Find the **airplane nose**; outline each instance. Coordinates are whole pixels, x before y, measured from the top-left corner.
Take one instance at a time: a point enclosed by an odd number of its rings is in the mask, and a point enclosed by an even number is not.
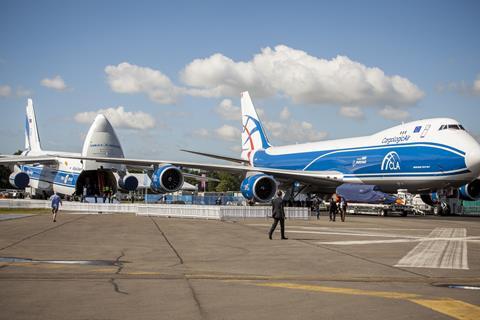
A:
[[[480,144],[476,143],[476,145],[469,150],[466,155],[466,164],[469,169],[470,170],[478,176],[479,174],[480,176]]]

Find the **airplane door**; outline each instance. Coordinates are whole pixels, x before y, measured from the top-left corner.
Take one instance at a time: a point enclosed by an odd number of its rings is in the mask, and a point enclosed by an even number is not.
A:
[[[425,137],[429,130],[431,126],[430,124],[427,124],[422,132],[420,137],[423,138]]]

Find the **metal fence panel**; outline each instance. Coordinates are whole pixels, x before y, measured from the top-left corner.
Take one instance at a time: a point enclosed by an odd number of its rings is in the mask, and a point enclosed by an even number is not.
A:
[[[261,218],[265,219],[271,217],[271,206],[229,206],[207,205],[200,205],[152,204],[121,204],[99,203],[87,203],[63,201],[60,209],[65,212],[87,214],[134,213],[141,216],[156,216],[186,218],[217,219],[238,219]],[[44,200],[29,200],[7,199],[0,199],[0,208],[25,208],[50,209],[50,201]],[[286,207],[285,211],[287,219],[308,219],[309,213],[308,208],[294,207]]]

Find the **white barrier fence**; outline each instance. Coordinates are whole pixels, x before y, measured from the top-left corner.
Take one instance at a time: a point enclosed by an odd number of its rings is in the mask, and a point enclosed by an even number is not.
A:
[[[71,202],[63,201],[61,208],[62,211],[67,211],[72,213],[91,214],[133,213],[140,216],[159,216],[164,217],[187,218],[215,219],[219,220],[230,219],[267,218],[271,216],[271,206],[219,206],[197,205],[177,205],[159,204],[153,205],[139,204],[119,204]],[[50,209],[50,201],[40,200],[0,199],[0,208]],[[308,219],[309,213],[308,208],[294,207],[286,207],[285,211],[287,219]]]

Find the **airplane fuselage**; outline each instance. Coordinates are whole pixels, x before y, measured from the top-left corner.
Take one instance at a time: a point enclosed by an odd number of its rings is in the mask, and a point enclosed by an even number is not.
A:
[[[41,192],[45,191],[48,194],[54,192],[65,195],[71,195],[75,193],[78,179],[83,170],[83,165],[81,161],[76,159],[58,157],[58,165],[36,165],[32,164],[16,165],[14,170],[24,172],[28,174],[30,178],[30,187],[34,188]],[[31,152],[27,155],[36,156],[43,154],[54,154],[61,156],[58,152],[41,151],[43,152],[39,154]],[[80,156],[80,154],[68,153],[69,156]]]
[[[455,120],[447,118],[436,118],[406,123],[377,133],[369,136],[292,145],[256,150],[251,156],[250,163],[256,167],[308,171],[336,171],[342,174],[343,183],[361,183],[378,185],[386,192],[395,192],[399,189],[406,189],[414,193],[423,193],[449,187],[459,187],[477,178],[480,170],[478,166],[480,154],[480,145]]]

